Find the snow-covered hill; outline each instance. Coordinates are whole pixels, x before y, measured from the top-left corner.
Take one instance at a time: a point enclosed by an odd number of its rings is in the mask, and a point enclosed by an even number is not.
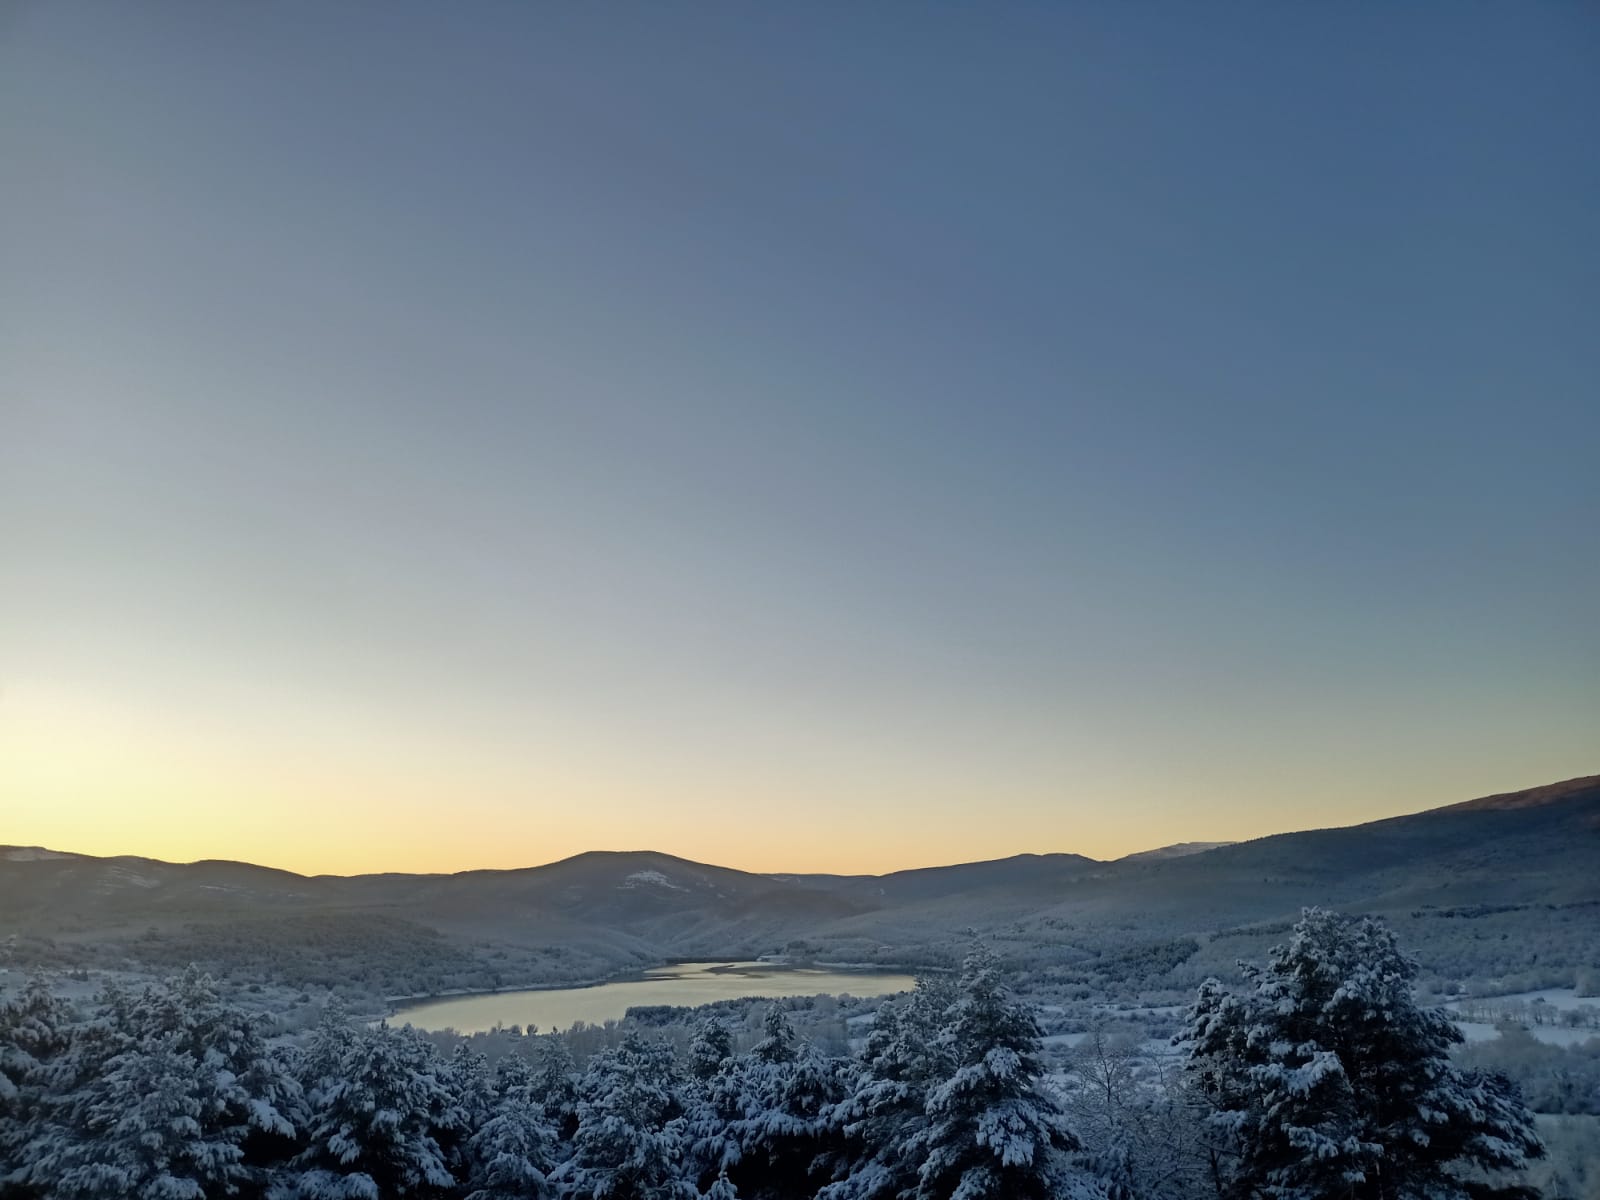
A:
[[[1290,918],[1308,903],[1411,914],[1518,910],[1532,905],[1600,905],[1600,776],[1347,828],[1288,833],[1237,844],[1173,847],[1108,863],[1070,854],[1034,855],[870,876],[756,874],[647,851],[587,853],[539,867],[439,875],[306,876],[240,862],[175,864],[140,858],[100,858],[35,847],[0,847],[0,935],[58,939],[78,945],[114,940],[130,958],[150,953],[155,934],[226,943],[231,922],[320,922],[317,929],[378,929],[387,943],[413,927],[421,940],[443,937],[452,945],[523,947],[560,980],[670,958],[773,953],[861,961],[929,961],[947,953],[953,937],[969,927],[1051,949],[1055,962],[1101,955],[1111,939],[1090,932],[1117,929],[1151,942]]]

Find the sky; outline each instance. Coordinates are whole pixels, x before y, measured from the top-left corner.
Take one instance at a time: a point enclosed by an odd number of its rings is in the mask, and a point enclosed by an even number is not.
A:
[[[650,848],[749,870],[875,871],[1050,850],[1110,857],[1150,846],[1355,822],[1600,771],[1600,9],[1575,4],[316,4],[136,5],[6,4],[0,20],[0,842],[173,859],[237,858],[314,873],[522,866],[597,848]]]

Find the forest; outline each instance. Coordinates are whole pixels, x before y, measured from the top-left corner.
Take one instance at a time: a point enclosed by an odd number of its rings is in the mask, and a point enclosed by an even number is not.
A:
[[[1462,1036],[1448,1013],[1416,1003],[1417,966],[1384,923],[1310,908],[1262,963],[1243,964],[1242,985],[1202,982],[1173,1037],[1175,1068],[1152,1082],[1111,1040],[1091,1038],[1068,1074],[1046,1070],[1037,1013],[1013,992],[990,947],[975,942],[958,973],[924,978],[913,992],[882,1005],[848,1053],[831,1053],[799,1033],[782,1004],[766,1010],[759,1038],[741,1050],[722,1015],[709,1009],[682,1050],[640,1023],[581,1060],[561,1035],[514,1036],[495,1062],[463,1040],[448,1054],[416,1029],[357,1021],[335,1000],[312,1029],[286,1035],[271,1016],[237,1007],[197,967],[138,992],[110,987],[88,1004],[66,998],[41,977],[0,1008],[0,1195],[9,1200],[186,1200],[222,1196],[299,1200],[512,1200],[697,1200],[1002,1200],[1179,1200],[1186,1197],[1374,1200],[1538,1197],[1542,1186],[1527,1169],[1545,1154],[1534,1116],[1506,1073],[1458,1057]]]

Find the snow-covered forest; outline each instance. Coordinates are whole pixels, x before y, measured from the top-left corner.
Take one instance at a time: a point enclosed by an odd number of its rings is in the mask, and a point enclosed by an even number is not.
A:
[[[416,1029],[354,1021],[335,1003],[312,1032],[291,1037],[271,1018],[236,1007],[197,969],[138,993],[112,988],[87,1005],[66,999],[41,978],[0,1009],[0,1197],[180,1200],[231,1195],[302,1200],[600,1198],[938,1200],[1026,1197],[1177,1200],[1187,1197],[1379,1200],[1538,1196],[1523,1171],[1544,1149],[1515,1083],[1451,1057],[1461,1036],[1448,1014],[1415,1003],[1416,967],[1383,924],[1311,909],[1238,990],[1203,983],[1175,1040],[1178,1068],[1151,1083],[1103,1044],[1089,1047],[1073,1073],[1047,1071],[1036,1013],[1014,995],[989,949],[975,944],[958,974],[925,979],[912,994],[882,1005],[852,1053],[832,1056],[799,1034],[779,1005],[767,1011],[761,1037],[742,1053],[716,1013],[703,1017],[685,1053],[637,1028],[578,1064],[561,1036],[522,1037],[494,1064],[465,1042],[447,1055]]]

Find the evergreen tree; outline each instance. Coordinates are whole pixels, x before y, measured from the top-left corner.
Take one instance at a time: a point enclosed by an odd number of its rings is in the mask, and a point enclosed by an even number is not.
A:
[[[384,1025],[368,1029],[351,1029],[336,1016],[321,1025],[307,1057],[307,1146],[295,1160],[294,1190],[306,1200],[388,1200],[392,1197],[431,1197],[447,1194],[454,1184],[439,1138],[455,1134],[455,1099],[444,1082],[442,1066],[432,1045],[408,1027],[397,1030]]]
[[[467,1200],[548,1200],[558,1194],[549,1177],[556,1161],[556,1134],[534,1101],[529,1074],[519,1056],[512,1055],[503,1060],[498,1075],[499,1089],[486,1120],[473,1131],[463,1145]]]
[[[301,1089],[283,1056],[268,1046],[269,1021],[222,1001],[213,980],[192,964],[182,975],[163,986],[146,990],[127,1010],[134,1038],[144,1040],[172,1035],[175,1047],[196,1062],[196,1089],[203,1105],[203,1123],[241,1146],[244,1176],[253,1191],[262,1188],[272,1163],[291,1152],[297,1131],[292,1119],[301,1099]]]
[[[247,1176],[238,1139],[211,1123],[199,1065],[180,1045],[179,1034],[169,1033],[135,1044],[106,1062],[102,1074],[78,1101],[82,1122],[49,1163],[49,1195],[65,1200],[112,1200],[130,1196],[147,1200],[203,1200],[207,1195],[232,1195]]]
[[[580,1082],[577,1126],[571,1159],[555,1172],[573,1196],[603,1200],[696,1200],[698,1192],[682,1175],[684,1108],[671,1046],[630,1032],[618,1048],[596,1054]]]
[[[718,1072],[724,1062],[733,1056],[733,1047],[731,1034],[726,1024],[713,1015],[705,1018],[697,1030],[690,1047],[689,1058],[689,1071],[694,1078],[702,1082],[709,1080]]]
[[[1266,968],[1242,964],[1254,991],[1235,997],[1213,980],[1202,986],[1183,1039],[1189,1047],[1188,1073],[1213,1110],[1212,1124],[1222,1136],[1216,1178],[1219,1191],[1229,1197],[1292,1200],[1456,1200],[1526,1194],[1514,1185],[1494,1185],[1470,1178],[1480,1172],[1516,1170],[1543,1151],[1530,1117],[1511,1085],[1499,1077],[1459,1070],[1449,1062],[1449,1048],[1463,1039],[1448,1014],[1417,1007],[1412,993],[1418,965],[1400,951],[1392,932],[1373,918],[1352,920],[1315,908],[1306,909],[1288,944],[1272,948]]]
[[[49,1195],[62,1197],[224,1195],[261,1191],[267,1183],[266,1163],[295,1133],[284,1111],[296,1099],[297,1089],[280,1058],[267,1050],[258,1019],[221,1002],[210,980],[193,968],[177,980],[146,988],[139,996],[108,988],[90,1018],[55,1031],[48,1071],[35,1071],[26,1124],[15,1146],[10,1177]],[[25,1028],[34,1044],[40,1042],[44,1013],[65,1011],[36,990],[24,998],[32,1013]]]
[[[562,1142],[570,1142],[575,1133],[578,1122],[577,1071],[570,1051],[563,1037],[553,1033],[538,1037],[531,1068],[530,1089],[543,1117],[555,1129]]]
[[[740,1149],[736,1160],[728,1162],[728,1173],[742,1195],[755,1200],[810,1200],[817,1188],[843,1172],[842,1141],[830,1116],[845,1094],[835,1064],[796,1038],[791,1024],[778,1008],[768,1014],[768,1038],[754,1049],[739,1071],[741,1115],[727,1130]]]
[[[537,1098],[534,1088],[533,1076],[528,1060],[520,1052],[512,1052],[503,1056],[495,1065],[493,1086],[497,1104],[514,1097],[519,1102],[537,1107]]]
[[[0,1195],[23,1194],[23,1185],[35,1177],[33,1161],[50,1150],[62,1132],[53,1126],[47,1101],[72,1042],[73,1030],[82,1017],[69,1003],[55,996],[42,978],[34,976],[17,998],[0,1007]]]
[[[955,996],[945,981],[919,979],[916,989],[905,1001],[887,1002],[878,1009],[848,1096],[828,1114],[831,1124],[843,1141],[848,1164],[844,1178],[821,1189],[818,1200],[887,1200],[915,1193],[921,1161],[914,1137],[926,1125],[925,1108],[929,1086],[953,1072],[947,1045],[939,1037],[944,1017]]]
[[[442,1069],[441,1080],[451,1098],[451,1107],[438,1135],[451,1175],[464,1179],[470,1171],[466,1141],[474,1132],[482,1129],[497,1112],[497,1094],[486,1057],[473,1049],[467,1041],[461,1040]]]
[[[55,1194],[60,1173],[70,1165],[82,1165],[98,1135],[95,1130],[96,1104],[103,1096],[110,1064],[134,1046],[134,996],[114,984],[104,988],[90,1011],[67,1028],[66,1048],[54,1056],[42,1074],[43,1086],[35,1092],[28,1122],[31,1132],[11,1176],[34,1187],[41,1195]]]
[[[496,1106],[497,1092],[486,1056],[472,1048],[469,1042],[463,1040],[457,1044],[444,1068],[443,1077],[455,1100],[458,1122],[463,1128],[473,1129],[479,1127],[490,1115]]]
[[[692,1074],[687,1094],[684,1130],[686,1177],[695,1179],[703,1186],[711,1186],[739,1163],[744,1154],[737,1133],[740,1122],[747,1116],[746,1105],[749,1089],[746,1079],[746,1060],[729,1054],[720,1058],[713,1073],[702,1079]],[[703,1068],[711,1054],[698,1055],[691,1049],[691,1068]]]
[[[1040,1090],[1040,1032],[1030,1009],[1011,1001],[1000,980],[993,954],[980,944],[965,960],[957,998],[948,1011],[948,1022],[940,1038],[954,1069],[929,1089],[925,1109],[928,1125],[913,1138],[913,1152],[922,1153],[917,1193],[920,1200],[1054,1200],[1082,1192],[1087,1182],[1068,1159],[1078,1142],[1066,1129],[1058,1105]]]
[[[787,1014],[779,1004],[775,1003],[769,1007],[764,1019],[764,1038],[752,1049],[751,1054],[756,1061],[771,1065],[793,1062],[797,1055],[797,1037]]]

